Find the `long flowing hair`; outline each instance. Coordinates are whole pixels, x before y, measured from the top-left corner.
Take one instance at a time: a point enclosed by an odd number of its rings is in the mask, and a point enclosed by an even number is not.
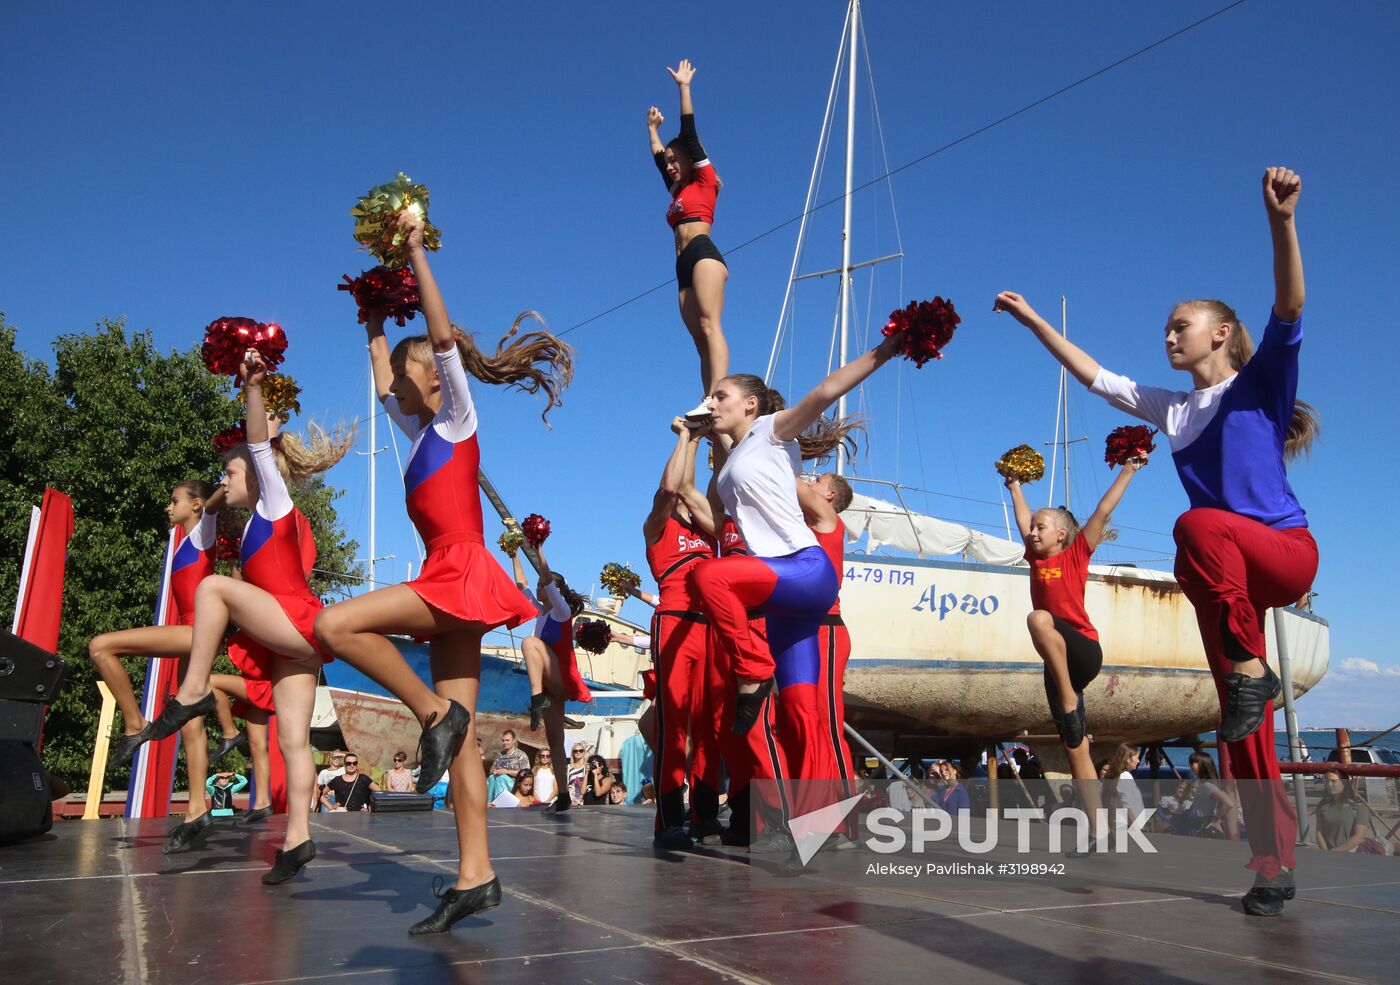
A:
[[[802,460],[819,460],[827,459],[843,444],[846,448],[848,456],[854,457],[856,450],[855,432],[865,432],[864,422],[856,418],[830,418],[824,416],[797,439]],[[786,401],[780,392],[766,385],[762,379],[752,374],[732,374],[727,378],[743,395],[757,397],[757,413],[760,418],[786,409]]]
[[[305,439],[292,432],[279,432],[271,444],[278,470],[288,483],[297,484],[329,470],[346,455],[356,439],[356,430],[353,426],[337,425],[334,431],[328,431],[317,422],[308,422]],[[251,451],[246,444],[239,444],[223,455],[225,463],[237,457],[243,460],[252,473],[254,469]]]
[[[1182,303],[1206,312],[1215,322],[1229,325],[1231,330],[1226,342],[1229,361],[1236,371],[1240,371],[1253,355],[1254,347],[1251,337],[1234,309],[1222,301],[1214,299],[1193,299]],[[1286,462],[1309,452],[1320,431],[1320,421],[1316,407],[1296,398],[1285,437],[1284,456]]]
[[[499,341],[494,354],[488,356],[478,348],[474,336],[453,325],[454,336],[465,370],[478,380],[491,385],[506,385],[531,393],[544,393],[548,402],[541,416],[548,426],[548,414],[554,407],[562,405],[562,393],[571,381],[573,373],[573,348],[545,329],[527,332],[510,342],[526,319],[532,319],[544,327],[544,319],[538,312],[530,310],[518,315],[509,330]],[[394,346],[390,361],[400,361],[411,358],[427,366],[432,366],[432,348],[427,334],[404,337]]]

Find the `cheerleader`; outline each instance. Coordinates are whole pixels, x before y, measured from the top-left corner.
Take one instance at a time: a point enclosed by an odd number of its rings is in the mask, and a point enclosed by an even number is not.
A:
[[[388,414],[413,442],[405,470],[407,510],[429,551],[417,580],[370,592],[328,608],[316,621],[316,634],[323,645],[403,700],[423,725],[418,792],[432,788],[451,762],[450,784],[459,849],[458,874],[432,915],[409,929],[412,935],[443,932],[462,917],[499,905],[501,888],[492,868],[487,844],[485,776],[474,756],[453,758],[463,742],[472,749],[476,735],[472,719],[480,684],[481,638],[493,628],[518,626],[537,614],[485,547],[479,485],[478,421],[467,377],[544,392],[552,409],[572,372],[571,350],[547,332],[531,332],[488,357],[451,322],[422,244],[423,219],[405,210],[397,220],[405,236],[405,251],[416,276],[429,334],[402,338],[390,353],[383,331],[383,316],[370,318],[367,326],[375,383]],[[416,675],[384,633],[430,639],[431,689]],[[505,339],[514,334],[529,312],[519,317]]]
[[[521,643],[521,650],[532,693],[529,709],[531,730],[536,731],[543,720],[555,773],[556,797],[544,810],[551,813],[567,811],[572,803],[566,787],[568,780],[564,738],[566,701],[590,702],[593,697],[578,668],[574,646],[573,621],[585,608],[585,599],[569,587],[562,576],[551,572],[542,550],[537,550],[541,568],[537,596],[530,593],[523,566],[516,552],[511,552],[516,585],[530,600],[538,613],[532,634]]]
[[[709,235],[714,219],[717,195],[722,184],[698,137],[695,126],[690,84],[696,71],[688,60],[682,60],[676,69],[666,68],[679,88],[681,133],[664,145],[658,133],[665,119],[656,106],[648,108],[647,125],[652,156],[673,199],[665,217],[674,234],[679,308],[699,355],[705,399],[685,416],[700,420],[709,414],[709,396],[715,383],[728,373],[729,352],[721,325],[725,288],[728,272],[724,259]]]
[[[1168,437],[1174,461],[1192,507],[1176,521],[1176,578],[1194,608],[1221,705],[1220,735],[1239,783],[1257,881],[1242,903],[1250,915],[1275,915],[1294,894],[1294,845],[1298,820],[1281,784],[1274,743],[1272,710],[1281,682],[1265,661],[1264,614],[1269,607],[1292,604],[1308,591],[1316,574],[1319,552],[1286,475],[1285,462],[1310,446],[1318,427],[1311,408],[1296,398],[1305,288],[1295,220],[1302,179],[1289,169],[1272,167],[1263,174],[1263,195],[1272,239],[1275,295],[1270,317],[1257,353],[1234,310],[1219,300],[1191,300],[1174,307],[1165,326],[1166,355],[1171,368],[1190,373],[1193,389],[1182,393],[1143,385],[1108,371],[1046,323],[1018,293],[998,294],[994,309],[1011,312],[1080,381],[1115,406],[1155,425]]]
[[[655,775],[657,810],[653,847],[669,851],[693,847],[692,836],[686,832],[685,794],[693,747],[700,743],[703,731],[695,729],[707,664],[709,623],[689,589],[686,575],[695,562],[716,557],[710,537],[694,517],[689,505],[695,505],[708,515],[709,509],[703,498],[692,495],[688,506],[686,490],[694,490],[694,470],[698,439],[678,417],[671,424],[677,438],[643,527],[647,562],[658,588],[659,601],[651,623],[652,654],[656,672],[657,760]],[[707,797],[691,782],[692,808]],[[707,796],[717,804],[717,793],[710,789]]]
[[[111,761],[116,766],[127,764],[143,740],[138,738],[148,726],[120,657],[137,656],[180,659],[182,675],[191,650],[195,592],[202,579],[213,572],[219,510],[224,500],[224,490],[202,480],[186,480],[173,488],[165,511],[172,525],[181,529],[184,535],[175,550],[170,569],[170,618],[166,625],[126,630],[99,635],[89,643],[89,656],[112,694],[124,721],[124,735]],[[187,722],[181,730],[189,778],[189,800],[185,819],[170,832],[165,850],[168,854],[185,850],[212,825],[203,788],[209,760],[208,741],[203,718]]]
[[[249,349],[240,369],[247,406],[247,442],[225,453],[227,504],[253,509],[240,543],[241,580],[212,574],[201,581],[196,592],[195,619],[189,665],[179,690],[155,721],[134,738],[140,741],[165,738],[191,719],[213,712],[217,706],[210,682],[212,666],[230,622],[236,622],[242,635],[255,645],[248,656],[262,678],[270,680],[279,717],[279,747],[286,763],[289,811],[286,836],[272,867],[261,879],[266,884],[280,884],[294,877],[317,853],[309,831],[309,811],[315,780],[309,736],[317,679],[327,655],[314,638],[313,623],[323,604],[309,587],[303,568],[302,528],[305,522],[288,493],[287,478],[302,479],[327,471],[347,453],[354,434],[329,434],[312,424],[308,444],[287,433],[272,441],[262,393],[266,367],[260,352]]]
[[[1099,674],[1104,658],[1098,635],[1086,611],[1084,599],[1091,555],[1103,539],[1109,520],[1138,469],[1146,463],[1146,458],[1134,458],[1125,463],[1082,529],[1069,510],[1059,507],[1031,511],[1018,480],[1011,476],[1004,481],[1011,495],[1030,570],[1031,611],[1027,623],[1032,643],[1044,663],[1044,689],[1050,713],[1067,755],[1081,804],[1094,826],[1100,802],[1096,771],[1088,741],[1083,691]]]

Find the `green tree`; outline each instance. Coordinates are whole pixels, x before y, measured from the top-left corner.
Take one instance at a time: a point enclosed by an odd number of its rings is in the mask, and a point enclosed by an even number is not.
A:
[[[228,380],[206,372],[197,347],[165,354],[156,350],[149,332],[128,334],[123,321],[103,320],[92,333],[63,335],[54,342],[54,369],[18,351],[15,330],[0,317],[0,601],[7,623],[12,616],[31,505],[38,503],[47,484],[72,496],[76,521],[66,571],[60,654],[68,663],[68,681],[49,713],[45,733],[45,765],[80,788],[85,786],[100,709],[95,670],[86,656],[87,642],[98,633],[151,623],[168,529],[164,507],[173,484],[191,477],[217,477],[223,467],[209,440],[215,432],[243,417]],[[340,492],[317,478],[293,493],[312,526],[320,550],[313,589],[325,595],[345,587],[354,573],[355,543],[344,538],[333,504]],[[144,682],[144,661],[127,664],[138,693]],[[107,779],[118,788],[126,783],[126,773],[113,771]]]

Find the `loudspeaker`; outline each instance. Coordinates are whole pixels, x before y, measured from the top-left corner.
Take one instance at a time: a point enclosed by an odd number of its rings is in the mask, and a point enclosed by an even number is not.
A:
[[[13,701],[0,699],[0,741],[11,741],[26,742],[37,747],[45,715],[46,706],[36,702]]]
[[[431,793],[421,794],[409,792],[384,792],[371,793],[373,804],[373,810],[378,813],[421,811],[432,811],[435,799]]]
[[[6,631],[0,631],[0,699],[52,703],[62,683],[66,665],[57,656]]]
[[[47,776],[33,745],[27,742],[0,741],[0,844],[14,842],[46,832],[52,827],[52,811]]]

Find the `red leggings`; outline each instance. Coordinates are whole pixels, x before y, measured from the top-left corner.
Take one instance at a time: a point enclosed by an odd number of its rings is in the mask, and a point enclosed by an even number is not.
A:
[[[1293,604],[1311,587],[1318,567],[1317,545],[1306,527],[1278,530],[1232,512],[1205,508],[1189,510],[1179,518],[1173,532],[1178,546],[1175,568],[1176,578],[1195,609],[1206,654],[1222,705],[1227,697],[1223,677],[1234,670],[1222,634],[1222,623],[1244,650],[1263,659],[1266,651],[1264,617],[1268,608]],[[1298,819],[1284,790],[1276,756],[1273,714],[1267,714],[1261,727],[1244,740],[1225,744],[1230,769],[1237,781],[1253,857],[1247,867],[1272,880],[1282,868],[1293,868]]]
[[[822,658],[821,677],[819,689],[824,732],[830,744],[833,766],[842,783],[843,796],[849,796],[855,776],[852,759],[844,732],[845,721],[843,692],[845,671],[851,652],[851,642],[848,629],[838,615],[829,617],[829,622],[821,627],[818,640]]]
[[[658,610],[652,617],[652,635],[657,677],[657,762],[656,766],[657,830],[684,825],[684,788],[687,776],[688,745],[699,741],[694,700],[700,690],[696,685],[703,681],[707,662],[708,627],[698,613]]]

